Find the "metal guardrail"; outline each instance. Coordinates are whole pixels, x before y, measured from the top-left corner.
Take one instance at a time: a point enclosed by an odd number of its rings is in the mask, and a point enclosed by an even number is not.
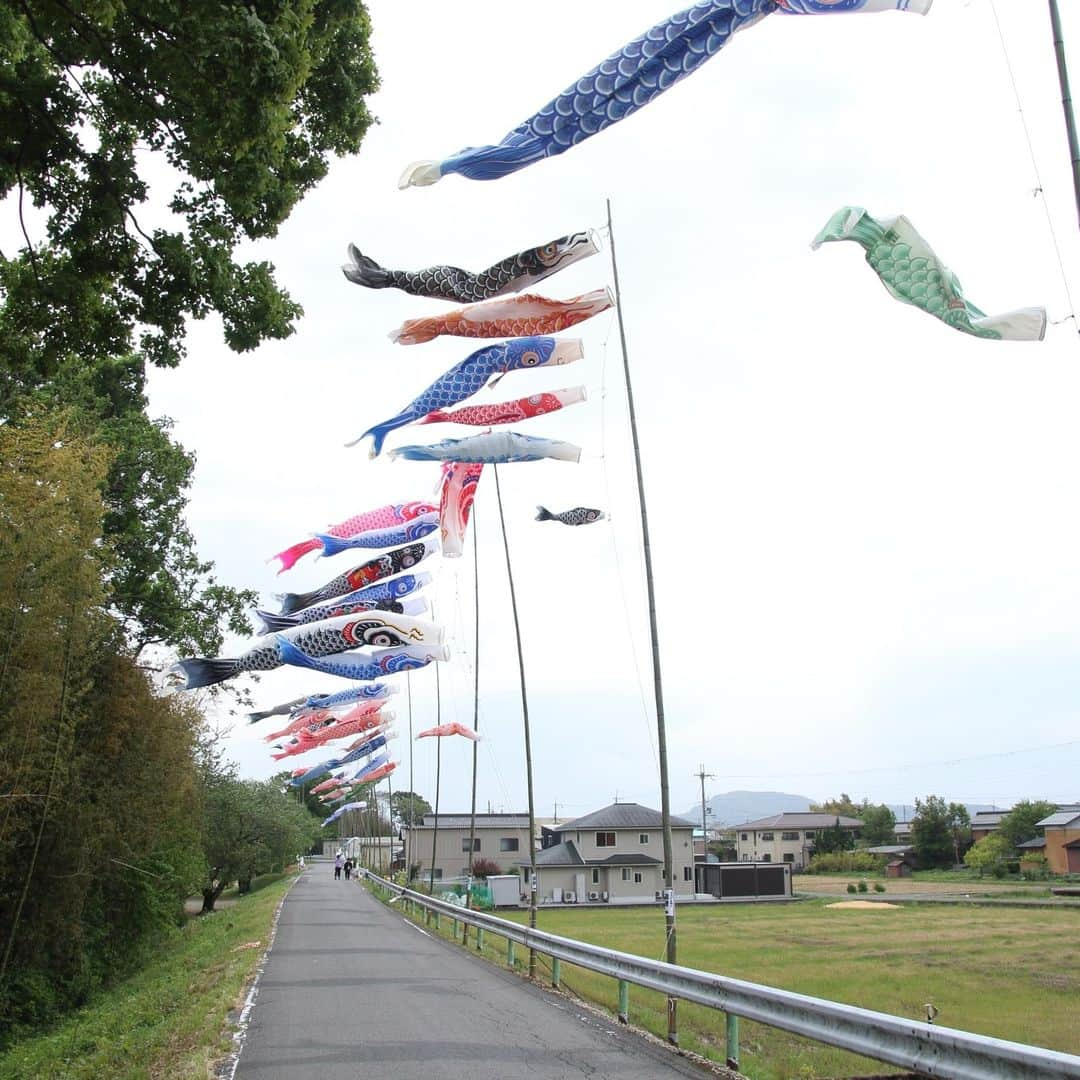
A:
[[[1080,1057],[895,1016],[632,955],[537,930],[481,912],[466,909],[408,889],[362,869],[366,880],[427,910],[492,933],[560,961],[677,998],[774,1027],[930,1077],[951,1080],[1080,1080]]]

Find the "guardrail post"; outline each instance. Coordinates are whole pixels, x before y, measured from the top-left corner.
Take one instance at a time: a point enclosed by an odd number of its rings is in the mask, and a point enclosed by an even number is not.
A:
[[[618,982],[618,1019],[620,1023],[627,1024],[628,1020],[629,986],[628,982],[620,979]]]
[[[482,927],[477,927],[476,934],[476,949],[482,952],[484,945],[484,931]]]
[[[560,988],[561,972],[561,966],[559,958],[553,956],[551,966],[551,985],[556,989]]]
[[[458,933],[458,921],[456,917],[452,921],[452,938],[456,941]]]
[[[441,926],[441,918],[440,914],[437,910],[434,914],[434,927],[436,931],[440,930]]]
[[[508,938],[507,941],[507,963],[510,968],[515,967],[515,944],[513,940]]]
[[[739,1020],[737,1015],[726,1013],[726,1063],[728,1068],[738,1071],[739,1065]]]

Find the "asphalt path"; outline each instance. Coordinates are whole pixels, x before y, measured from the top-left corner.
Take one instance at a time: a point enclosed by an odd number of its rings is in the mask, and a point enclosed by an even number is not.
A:
[[[576,1006],[571,999],[533,985],[412,924],[376,900],[357,882],[334,881],[331,864],[313,863],[293,886],[282,909],[275,939],[265,963],[235,1074],[241,1080],[281,1080],[304,1077],[335,1080],[377,1077],[392,1080],[430,1080],[433,1076],[452,1075],[470,1080],[589,1078],[593,1080],[662,1080],[709,1075],[705,1070],[668,1050]]]

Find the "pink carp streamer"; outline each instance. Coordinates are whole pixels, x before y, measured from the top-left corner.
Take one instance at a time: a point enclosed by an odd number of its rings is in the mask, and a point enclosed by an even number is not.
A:
[[[587,398],[584,386],[536,394],[506,402],[475,406],[468,406],[453,410],[434,410],[419,420],[416,424],[455,423],[472,426],[492,426],[512,423],[557,411],[567,406],[581,402]]]
[[[400,504],[393,504],[357,514],[344,521],[327,529],[326,534],[332,537],[346,539],[371,530],[386,529],[411,521],[422,515],[436,512],[438,508],[426,502],[409,502]],[[308,553],[322,550],[322,542],[313,537],[293,545],[271,558],[269,562],[277,561],[280,565],[279,574],[292,568],[298,560]]]
[[[283,749],[282,753],[271,755],[274,760],[280,760],[285,757],[303,753],[334,740],[351,737],[360,733],[388,724],[393,718],[392,712],[388,711],[380,715],[376,713],[362,716],[347,722],[340,721],[326,724],[314,732],[302,731]]]
[[[416,737],[417,739],[427,737],[444,737],[454,735],[459,735],[476,742],[481,737],[471,729],[457,722],[451,722],[420,732]]]
[[[571,327],[612,307],[615,299],[606,287],[562,302],[530,294],[490,301],[451,311],[442,315],[406,321],[390,335],[392,342],[409,345],[429,341],[441,335],[481,338],[505,337],[510,338],[551,334]]]
[[[462,556],[464,539],[472,506],[483,467],[483,463],[445,462],[442,467],[440,522],[441,526],[442,552],[444,557],[457,558]]]
[[[378,767],[370,773],[364,776],[359,782],[365,784],[374,783],[392,774],[397,767],[397,763],[390,761]]]
[[[309,794],[320,794],[335,788],[339,787],[343,780],[344,771],[312,788],[311,787]]]
[[[298,716],[285,728],[278,732],[265,736],[263,741],[270,742],[306,730],[313,732],[320,729],[324,724],[339,719],[356,719],[378,711],[385,702],[381,699],[373,699],[359,703],[350,710],[340,707],[333,709],[320,709],[307,712]]]

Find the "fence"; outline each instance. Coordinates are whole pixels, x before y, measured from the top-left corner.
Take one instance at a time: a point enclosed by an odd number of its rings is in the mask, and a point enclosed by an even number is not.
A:
[[[656,990],[668,996],[713,1008],[726,1014],[728,1065],[738,1068],[738,1017],[745,1018],[924,1075],[951,1080],[1080,1080],[1080,1057],[911,1020],[632,955],[547,933],[481,912],[466,910],[405,888],[365,870],[364,877],[378,889],[398,897],[413,906],[477,929],[477,947],[482,949],[484,931],[505,939],[511,965],[516,944],[552,958],[552,985],[559,986],[561,961],[611,977],[618,981],[620,1020],[627,1020],[629,985]]]

